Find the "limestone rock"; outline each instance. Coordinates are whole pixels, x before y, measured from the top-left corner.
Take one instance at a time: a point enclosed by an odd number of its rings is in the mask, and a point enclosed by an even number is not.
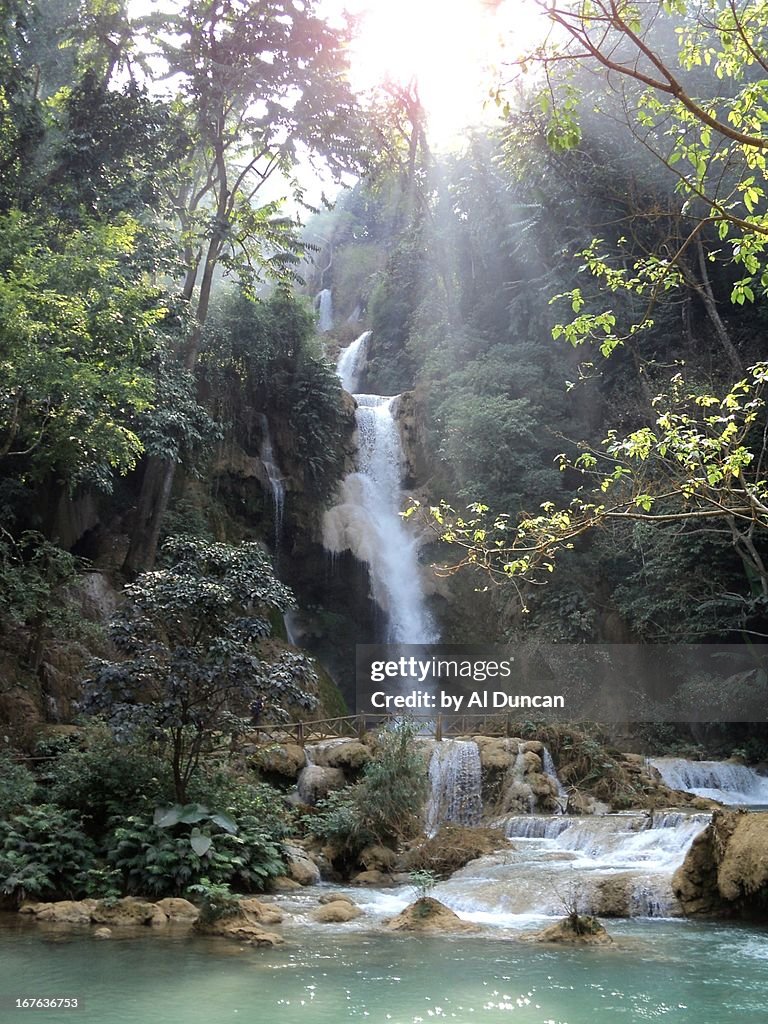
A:
[[[630,873],[625,874],[618,874],[599,880],[596,885],[594,894],[590,902],[594,914],[603,917],[631,917],[631,902],[634,880]]]
[[[95,929],[93,933],[94,938],[101,940],[111,939],[113,933],[111,929],[105,926],[102,926]]]
[[[334,892],[329,892],[320,896],[318,902],[322,905],[338,902],[345,902],[354,906],[355,904],[351,897],[347,895]]]
[[[326,759],[328,766],[348,771],[357,771],[364,767],[371,759],[371,750],[364,744],[354,739],[344,743],[333,746],[328,751]]]
[[[290,877],[283,875],[270,879],[270,887],[273,891],[282,892],[287,892],[296,890],[301,888],[301,884]]]
[[[312,805],[327,797],[330,791],[346,786],[346,780],[344,774],[340,769],[315,765],[309,765],[301,770],[298,777],[298,791],[303,802]]]
[[[575,945],[603,945],[610,944],[612,940],[605,929],[596,918],[579,916],[577,925],[570,916],[537,932],[526,934],[523,938],[529,942]]]
[[[336,900],[320,906],[313,911],[311,915],[312,919],[320,923],[345,923],[358,917],[362,916],[362,910],[358,907],[350,903],[343,900]]]
[[[422,897],[411,904],[395,917],[388,921],[386,926],[388,930],[423,933],[457,933],[478,931],[475,926],[462,920],[450,909],[438,901],[430,897]]]
[[[370,845],[363,850],[359,856],[359,860],[366,870],[372,870],[389,873],[395,868],[398,858],[394,851],[381,845]]]
[[[160,900],[155,904],[166,916],[170,922],[177,922],[190,923],[196,920],[199,916],[199,909],[189,901],[185,899],[168,897]]]
[[[272,925],[282,923],[284,916],[282,910],[274,905],[263,902],[254,897],[245,897],[239,901],[239,911],[248,918],[261,924]]]
[[[366,870],[355,875],[351,880],[352,885],[360,886],[383,887],[391,887],[395,884],[391,876],[379,870]]]
[[[303,886],[318,884],[321,879],[320,871],[316,863],[305,851],[295,847],[286,847],[286,861],[289,878]]]
[[[142,925],[162,926],[167,924],[168,918],[161,908],[149,901],[132,897],[126,897],[111,903],[99,900],[91,911],[91,922],[98,924],[103,924],[112,927],[122,927]]]
[[[98,902],[94,900],[75,901],[66,900],[64,901],[23,905],[20,912],[24,913],[33,914],[37,921],[66,924],[83,925],[90,925],[92,913]]]
[[[303,749],[296,744],[284,743],[260,748],[256,756],[256,762],[260,769],[266,773],[278,775],[293,781],[306,766],[306,757]]]

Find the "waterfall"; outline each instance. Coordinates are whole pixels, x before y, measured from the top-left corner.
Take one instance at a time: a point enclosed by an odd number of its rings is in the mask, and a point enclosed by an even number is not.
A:
[[[279,548],[282,530],[285,495],[285,482],[277,464],[269,430],[268,420],[262,413],[259,417],[262,431],[262,441],[260,453],[260,457],[268,480],[273,502],[275,541],[275,551]]]
[[[325,333],[332,330],[333,326],[333,316],[332,293],[330,289],[324,287],[317,295],[315,299],[315,306],[318,311],[318,328],[321,333]]]
[[[434,896],[471,921],[496,920],[538,914],[562,916],[561,892],[576,891],[584,911],[617,916],[671,916],[679,913],[670,880],[696,837],[710,822],[710,814],[671,812],[632,812],[584,817],[560,815],[514,815],[496,823],[512,841],[508,849],[472,862],[434,889]]]
[[[692,761],[680,758],[649,758],[648,763],[659,771],[665,784],[671,788],[716,800],[727,805],[768,805],[768,778],[760,775],[752,769],[738,763],[711,761]]]
[[[354,394],[359,385],[359,381],[366,356],[367,342],[373,332],[365,331],[345,349],[340,354],[337,365],[337,373],[340,378],[342,386],[347,392]]]
[[[555,766],[548,748],[545,745],[541,754],[543,771],[549,777],[555,782],[557,789],[557,802],[559,810],[558,813],[565,813],[568,803],[568,795],[557,774]]]
[[[349,549],[357,559],[368,564],[372,598],[387,616],[386,643],[425,644],[437,641],[437,632],[425,605],[418,557],[417,540],[400,515],[403,496],[401,491],[402,457],[400,434],[393,415],[393,397],[356,393],[357,408],[358,468],[342,482],[338,503],[325,513],[323,521],[323,545],[333,555]],[[345,387],[354,387],[367,336],[362,334],[339,358],[337,371]]]
[[[434,835],[442,824],[451,823],[474,827],[479,823],[482,812],[481,783],[481,763],[478,745],[474,741],[454,740],[444,740],[436,743],[429,765],[429,774],[431,789],[426,811],[425,822],[427,835]]]

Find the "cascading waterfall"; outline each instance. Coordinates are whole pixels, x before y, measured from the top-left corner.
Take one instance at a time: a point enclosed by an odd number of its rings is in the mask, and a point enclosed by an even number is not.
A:
[[[349,549],[357,559],[368,564],[372,598],[387,616],[386,643],[425,644],[437,641],[437,632],[425,605],[415,536],[407,528],[400,514],[401,505],[402,453],[400,435],[393,414],[393,397],[355,393],[357,404],[358,470],[346,477],[340,488],[339,502],[325,513],[323,524],[323,546],[334,555]],[[337,371],[345,389],[356,387],[369,332],[364,333],[339,358]]]
[[[275,541],[275,550],[278,551],[282,532],[285,498],[285,481],[277,464],[266,415],[261,414],[259,418],[262,431],[262,440],[260,456],[269,484],[273,502]]]
[[[768,806],[768,779],[746,766],[730,762],[704,761],[692,761],[680,758],[649,758],[648,763],[659,771],[665,784],[671,788],[716,800],[728,805]]]
[[[555,782],[557,789],[557,795],[558,813],[565,813],[568,803],[568,793],[558,777],[554,762],[548,749],[545,745],[541,753],[543,772]]]
[[[333,314],[332,293],[330,289],[324,287],[317,295],[315,299],[315,306],[318,311],[318,329],[322,334],[331,331],[333,327]]]
[[[478,825],[482,816],[481,777],[481,761],[478,745],[473,741],[447,739],[436,743],[429,765],[429,774],[431,790],[426,810],[425,823],[427,835],[434,835],[442,824],[449,823],[471,826]]]
[[[578,893],[581,910],[625,914],[629,916],[667,916],[679,913],[671,886],[672,874],[682,862],[694,838],[709,824],[709,814],[673,812],[633,812],[585,817],[516,815],[499,822],[512,842],[509,850],[476,860],[436,887],[433,895],[470,920],[489,921],[525,915],[562,915],[561,894],[572,890]]]

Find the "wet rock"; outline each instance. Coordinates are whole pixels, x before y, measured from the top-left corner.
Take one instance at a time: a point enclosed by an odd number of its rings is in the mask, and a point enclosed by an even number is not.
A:
[[[451,910],[437,900],[430,897],[422,897],[407,907],[399,914],[386,923],[387,930],[423,933],[441,933],[446,934],[478,931],[475,926],[462,920]]]
[[[358,917],[362,916],[362,910],[355,905],[345,901],[338,899],[320,906],[311,912],[311,916],[313,920],[319,923],[345,923]]]
[[[391,887],[395,884],[391,876],[379,870],[366,870],[355,875],[351,880],[352,885],[360,886],[383,887]]]
[[[594,893],[590,901],[592,910],[595,915],[603,917],[631,917],[631,903],[633,886],[635,879],[631,874],[618,874],[599,880],[596,885]]]
[[[299,795],[303,802],[310,805],[314,805],[319,801],[326,798],[331,791],[342,788],[346,785],[346,778],[340,769],[315,765],[309,765],[300,772],[298,778],[298,787]]]
[[[95,929],[93,933],[94,938],[101,940],[111,939],[113,933],[111,929],[105,926],[102,926]]]
[[[301,888],[301,884],[292,878],[282,875],[270,879],[270,887],[273,891],[282,892],[288,892],[297,890]]]
[[[327,893],[320,896],[318,902],[322,905],[337,902],[345,902],[354,906],[354,902],[350,896],[333,892]]]
[[[29,903],[23,904],[20,909],[20,913],[33,915],[36,921],[55,923],[79,925],[90,925],[92,914],[97,904],[97,900],[90,900],[76,901],[66,900],[57,902]]]
[[[283,921],[284,915],[281,909],[272,904],[265,903],[254,897],[246,897],[239,900],[239,909],[242,915],[246,916],[248,920],[254,921],[261,924],[270,925],[278,924]]]
[[[320,870],[312,858],[303,849],[287,846],[286,851],[286,862],[289,878],[303,886],[318,884],[321,879]]]
[[[155,904],[166,916],[171,923],[190,923],[195,921],[199,916],[199,909],[188,900],[181,898],[173,898],[169,897],[160,900]]]
[[[604,945],[609,944],[613,941],[604,927],[596,918],[589,916],[578,916],[572,915],[539,931],[525,935],[523,939],[530,942],[575,945]]]
[[[90,914],[92,923],[107,925],[111,927],[146,926],[165,926],[168,921],[166,914],[156,904],[149,901],[131,897],[126,897],[112,902],[98,901]]]

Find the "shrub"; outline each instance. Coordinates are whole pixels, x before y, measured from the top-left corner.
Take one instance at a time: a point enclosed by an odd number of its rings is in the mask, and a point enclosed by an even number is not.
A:
[[[8,751],[2,751],[0,755],[0,820],[6,819],[13,813],[32,800],[36,789],[36,782],[31,773],[22,765],[16,762]]]
[[[350,788],[330,793],[326,800],[320,802],[315,813],[305,817],[304,821],[309,831],[330,844],[342,860],[355,855],[371,842],[392,846],[419,833],[422,827],[421,813],[428,787],[425,758],[413,743],[417,729],[416,724],[403,720],[380,733],[374,756],[364,769],[360,780]]]
[[[187,894],[196,896],[200,907],[200,916],[199,920],[201,924],[209,924],[226,917],[237,914],[239,907],[239,897],[231,891],[230,887],[225,883],[212,883],[209,879],[204,877],[197,883],[188,887]]]
[[[131,816],[123,824],[117,825],[109,838],[107,855],[109,862],[122,872],[126,891],[155,896],[178,895],[206,879],[213,884],[228,884],[244,892],[261,891],[270,878],[282,873],[284,865],[279,847],[255,816],[245,815],[230,825],[227,816],[209,813],[204,807],[200,809],[206,813],[198,819],[194,812],[175,817],[156,813],[154,820],[144,816]]]
[[[76,810],[87,819],[87,826],[94,835],[102,834],[110,819],[116,816],[123,817],[148,810],[170,797],[173,791],[166,762],[152,747],[118,743],[106,728],[98,727],[87,732],[85,749],[71,748],[60,754],[49,770],[51,780],[47,791],[48,799],[61,807]]]
[[[83,830],[78,815],[73,811],[67,811],[51,804],[42,804],[35,807],[25,807],[23,812],[0,824],[0,888],[2,892],[19,900],[30,897],[45,899],[64,897],[75,898],[83,893],[88,870],[93,865],[94,845]]]

